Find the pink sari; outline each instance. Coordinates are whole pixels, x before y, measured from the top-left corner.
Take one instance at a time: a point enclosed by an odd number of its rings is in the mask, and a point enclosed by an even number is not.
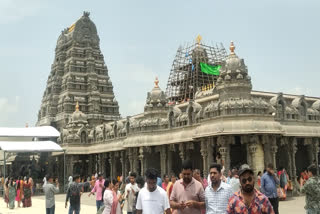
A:
[[[113,201],[112,205],[111,212],[110,214],[117,214],[118,199],[117,195],[115,191],[112,191],[113,195]]]

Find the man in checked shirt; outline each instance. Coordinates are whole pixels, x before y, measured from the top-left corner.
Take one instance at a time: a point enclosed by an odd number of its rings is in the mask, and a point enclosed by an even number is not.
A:
[[[226,212],[227,207],[229,199],[232,195],[232,191],[231,186],[225,183],[221,180],[222,173],[221,172],[222,167],[220,164],[214,163],[210,166],[210,172],[209,170],[210,175],[211,185],[206,188],[205,193],[206,210],[206,214],[225,214]]]

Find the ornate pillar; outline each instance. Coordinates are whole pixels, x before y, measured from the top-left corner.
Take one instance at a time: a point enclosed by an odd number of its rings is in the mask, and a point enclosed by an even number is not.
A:
[[[126,165],[125,155],[125,151],[120,151],[120,159],[121,165],[122,171],[121,169],[123,178],[126,178],[127,174],[126,176],[126,168],[125,163]]]
[[[114,176],[114,153],[113,152],[109,152],[109,157],[108,161],[109,159],[110,171],[110,177],[113,178]]]
[[[133,148],[130,148],[127,150],[128,154],[128,158],[130,166],[129,168],[129,172],[133,172]]]
[[[215,145],[214,141],[216,140],[212,137],[209,137],[208,139],[208,143],[207,150],[208,148],[208,153],[207,162],[209,166],[211,164],[216,161],[213,160],[213,149]]]
[[[72,155],[68,155],[66,158],[66,163],[67,161],[66,166],[66,173],[67,179],[69,176],[73,176],[73,157]]]
[[[208,163],[208,139],[204,138],[202,139],[201,140],[201,150],[200,150],[203,160],[203,177],[205,177],[206,178],[208,174],[208,166],[209,168]]]
[[[289,140],[291,141],[290,143],[292,159],[292,180],[295,182],[293,182],[296,188],[295,187],[293,191],[296,193],[299,187],[299,184],[297,180],[296,170],[296,166],[295,155],[297,151],[297,139],[294,137],[293,137]]]
[[[257,148],[257,147],[256,143],[250,143],[248,149],[249,147],[249,152],[251,156],[251,168],[253,169],[254,173],[255,176],[257,173],[256,164],[254,160],[255,160],[255,156]]]
[[[167,169],[166,164],[167,166],[166,162],[167,164],[167,145],[162,145],[160,149],[160,160],[161,160],[160,162],[161,166],[160,164],[161,170],[161,177],[165,174],[167,174]]]
[[[271,145],[272,159],[272,163],[274,167],[275,172],[277,168],[276,163],[276,154],[278,149],[276,136],[272,135],[271,138]]]
[[[229,151],[228,152],[228,147],[229,145],[226,138],[228,137],[225,136],[218,136],[217,143],[220,147],[219,148],[219,152],[221,156],[222,164],[224,164],[225,168],[225,175],[228,171],[226,164],[227,156],[227,155]]]
[[[316,138],[314,139],[313,140],[313,148],[315,159],[316,164],[317,168],[317,173],[319,176],[319,166],[318,168],[319,164],[318,156],[319,154],[319,140],[320,139]]]
[[[172,171],[172,152],[173,152],[177,151],[175,149],[175,144],[170,144],[168,147],[168,158],[167,165],[168,173],[171,173]]]
[[[141,147],[139,149],[139,159],[141,166],[141,176],[144,176],[145,169],[144,168],[144,149],[145,148]]]
[[[179,146],[179,155],[182,161],[184,161],[186,158],[185,151],[185,147],[184,143],[180,143]]]
[[[133,171],[137,173],[139,173],[138,171],[139,165],[139,161],[138,148],[133,148]]]

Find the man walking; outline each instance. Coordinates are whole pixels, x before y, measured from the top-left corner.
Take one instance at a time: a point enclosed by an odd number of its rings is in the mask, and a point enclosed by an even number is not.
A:
[[[275,214],[279,214],[278,208],[279,206],[279,201],[277,193],[277,185],[281,184],[280,183],[280,182],[276,174],[275,175],[273,164],[269,163],[267,167],[267,171],[265,172],[261,178],[261,191],[264,195],[268,197],[269,200],[273,207]]]
[[[140,188],[138,186],[136,182],[136,173],[132,172],[131,172],[129,177],[130,183],[126,185],[125,192],[125,197],[127,200],[127,214],[132,214],[135,209],[136,193],[139,192]]]
[[[309,178],[308,180],[302,188],[302,193],[305,193],[306,195],[306,207],[305,205],[306,213],[309,214],[319,214],[320,212],[320,179],[318,175],[317,177],[317,169],[316,165],[313,164],[308,167],[308,174]]]
[[[151,168],[146,171],[145,175],[146,177],[147,187],[142,188],[139,192],[136,206],[137,212],[135,213],[140,214],[144,213],[149,214],[149,213],[156,214],[171,214],[170,206],[168,197],[165,190],[164,189],[157,186],[157,172],[155,169]]]
[[[89,194],[88,196],[90,197],[90,195],[96,193],[96,203],[97,211],[99,210],[102,205],[103,207],[103,197],[102,193],[104,189],[104,184],[105,180],[104,180],[102,175],[100,174],[98,174],[98,180],[96,181],[94,186],[92,190]]]
[[[43,187],[44,193],[45,193],[46,205],[46,214],[54,214],[55,212],[55,198],[54,194],[59,192],[59,183],[57,178],[55,181],[55,187],[53,184],[53,177],[49,175],[47,175],[46,178],[46,183]]]
[[[182,164],[182,179],[175,182],[170,198],[170,202],[171,208],[177,210],[177,214],[201,214],[201,209],[205,209],[205,199],[204,190],[201,183],[192,177],[193,175],[193,169],[192,164],[190,160],[185,160]]]
[[[206,214],[225,214],[227,207],[229,199],[232,195],[232,190],[230,186],[224,182],[221,181],[221,175],[222,177],[221,170],[222,168],[220,164],[213,163],[210,167],[209,173],[210,173],[211,186],[208,186],[205,191]]]
[[[80,212],[80,198],[82,193],[80,183],[80,177],[81,176],[77,175],[73,177],[73,182],[69,184],[66,197],[65,208],[67,208],[67,204],[70,198],[70,201],[69,214],[79,214]]]
[[[271,204],[265,195],[254,189],[254,183],[255,185],[254,173],[252,169],[250,169],[248,165],[242,165],[238,173],[241,185],[241,190],[233,194],[229,200],[227,210],[227,214],[274,214],[274,212]]]

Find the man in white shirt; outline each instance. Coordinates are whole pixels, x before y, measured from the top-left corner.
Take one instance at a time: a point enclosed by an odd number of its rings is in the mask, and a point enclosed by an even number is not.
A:
[[[213,163],[210,167],[210,174],[211,186],[208,186],[205,190],[205,192],[206,214],[225,214],[227,209],[229,199],[232,195],[232,191],[230,185],[229,185],[222,181],[221,180],[222,173],[221,172],[222,166],[219,164]]]
[[[140,190],[135,180],[136,178],[136,173],[132,172],[131,172],[129,177],[130,183],[126,185],[125,192],[125,197],[127,201],[127,214],[132,214],[135,209],[136,192],[137,194]]]
[[[163,214],[163,213],[167,214],[171,214],[170,206],[168,197],[166,192],[162,188],[157,186],[157,172],[155,169],[151,168],[147,170],[145,174],[146,178],[147,187],[142,188],[139,192],[136,206],[137,212],[137,214]]]

